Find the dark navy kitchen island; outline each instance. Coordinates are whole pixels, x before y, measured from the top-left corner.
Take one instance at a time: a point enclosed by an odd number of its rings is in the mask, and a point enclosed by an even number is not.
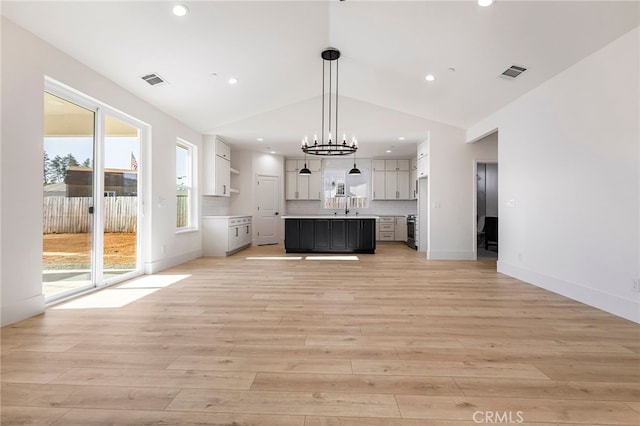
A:
[[[375,253],[376,243],[375,232],[376,216],[317,215],[319,216],[284,216],[285,226],[285,248],[287,253]]]

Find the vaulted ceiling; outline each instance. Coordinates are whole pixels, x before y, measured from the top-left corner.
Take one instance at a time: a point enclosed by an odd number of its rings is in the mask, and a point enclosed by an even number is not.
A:
[[[191,13],[181,18],[170,13],[174,3],[146,1],[114,2],[2,2],[2,14],[167,113],[203,133],[220,134],[235,146],[290,155],[298,155],[300,138],[320,131],[322,52],[328,45],[340,49],[340,132],[357,135],[364,156],[383,155],[391,146],[394,156],[415,152],[415,143],[425,137],[434,121],[467,128],[640,24],[638,1],[611,2],[581,1],[502,1],[484,9],[472,1],[298,1],[184,1]],[[500,76],[511,64],[526,67],[527,71],[511,81]],[[152,87],[140,77],[155,72],[169,83]],[[424,81],[426,74],[434,74],[435,82]],[[232,76],[239,81],[232,86],[227,82]]]

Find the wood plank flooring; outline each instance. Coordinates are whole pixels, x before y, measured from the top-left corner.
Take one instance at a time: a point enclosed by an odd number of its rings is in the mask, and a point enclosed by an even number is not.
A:
[[[430,261],[402,244],[380,244],[376,255],[360,255],[358,261],[263,260],[260,256],[286,256],[281,246],[254,247],[227,258],[202,258],[149,277],[143,277],[104,291],[48,309],[45,314],[2,328],[1,424],[79,425],[388,426],[459,425],[512,421],[530,425],[640,425],[640,326],[495,272],[495,261],[464,262]],[[118,297],[125,300],[139,299],[119,306]]]

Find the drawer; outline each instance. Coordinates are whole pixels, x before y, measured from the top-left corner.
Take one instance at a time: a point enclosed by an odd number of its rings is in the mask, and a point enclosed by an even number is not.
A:
[[[395,234],[394,232],[384,231],[381,230],[379,234],[380,235],[379,239],[382,241],[394,241],[395,239]]]
[[[381,216],[379,219],[381,223],[381,224],[387,222],[391,223],[395,223],[395,217],[393,216]]]
[[[381,232],[384,231],[389,231],[394,232],[395,230],[395,224],[393,223],[381,223],[379,228]]]

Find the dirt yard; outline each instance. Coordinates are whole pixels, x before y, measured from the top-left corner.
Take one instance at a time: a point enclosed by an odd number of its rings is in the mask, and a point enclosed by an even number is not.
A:
[[[65,269],[73,265],[79,266],[90,264],[91,244],[91,235],[86,233],[77,233],[75,234],[43,234],[43,265],[47,268],[57,269],[61,267]],[[121,265],[125,268],[135,264],[136,258],[136,233],[105,233],[104,244],[104,248],[105,266],[109,265],[111,267]]]

